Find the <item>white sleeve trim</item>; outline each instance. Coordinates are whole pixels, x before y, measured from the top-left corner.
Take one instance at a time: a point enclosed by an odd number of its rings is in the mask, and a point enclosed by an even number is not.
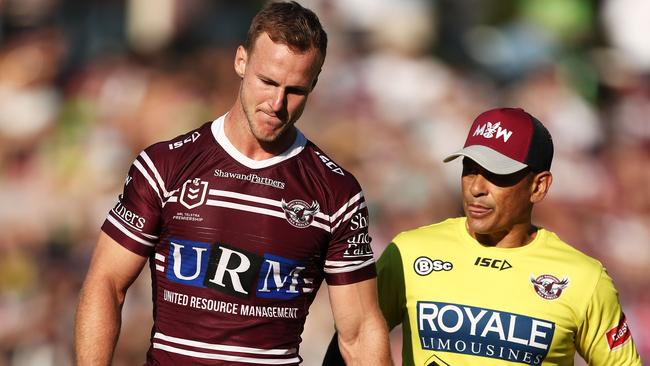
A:
[[[112,224],[119,230],[132,239],[140,243],[150,247],[154,247],[156,245],[155,244],[140,238],[127,229],[109,214],[106,219]]]
[[[375,262],[373,257],[370,259],[360,264],[337,268],[328,268],[327,265],[327,260],[326,262],[326,266],[324,270],[324,272],[329,274],[344,273],[352,272],[373,264]]]

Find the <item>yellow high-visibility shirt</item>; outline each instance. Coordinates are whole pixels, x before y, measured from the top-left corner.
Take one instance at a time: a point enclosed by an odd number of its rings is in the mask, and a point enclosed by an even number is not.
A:
[[[500,248],[483,246],[468,234],[465,218],[452,218],[439,223],[400,233],[386,249],[377,263],[379,302],[390,328],[403,324],[403,365],[410,365],[572,365],[576,351],[591,365],[641,365],[640,358],[636,349],[612,280],[601,263],[563,242],[555,233],[539,228],[532,243],[516,248]]]

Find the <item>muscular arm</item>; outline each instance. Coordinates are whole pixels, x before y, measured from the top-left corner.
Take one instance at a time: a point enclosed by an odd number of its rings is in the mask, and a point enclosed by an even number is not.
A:
[[[329,287],[330,301],[338,333],[340,350],[347,365],[392,365],[390,356],[388,334],[386,323],[377,304],[376,283],[375,278],[354,284]]]
[[[77,310],[75,326],[75,347],[77,364],[81,366],[90,365],[110,365],[113,353],[117,340],[121,323],[121,310],[127,290],[140,273],[147,258],[135,254],[120,245],[102,231],[100,236],[85,280],[81,291],[79,304]]]

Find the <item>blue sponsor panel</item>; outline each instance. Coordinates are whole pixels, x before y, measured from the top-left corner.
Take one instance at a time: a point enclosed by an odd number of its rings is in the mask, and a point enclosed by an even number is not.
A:
[[[166,276],[171,282],[202,288],[207,288],[242,298],[249,298],[253,293],[259,298],[284,299],[294,299],[306,292],[312,292],[312,288],[305,289],[306,280],[302,276],[302,271],[306,268],[303,262],[266,253],[263,257],[244,250],[218,243],[209,243],[178,239],[170,239],[167,261]]]
[[[203,284],[210,256],[211,244],[209,243],[177,239],[172,238],[170,241],[169,253],[167,259],[168,263],[166,271],[166,276],[170,281],[182,284],[204,288]]]
[[[263,262],[260,269],[256,295],[260,298],[287,299],[292,299],[298,297],[303,291],[304,280],[302,279],[301,272],[306,268],[301,262],[270,254],[265,254]]]
[[[203,285],[209,288],[234,296],[242,298],[249,298],[256,282],[258,272],[261,264],[262,258],[254,253],[223,244],[215,243],[212,250],[205,279]]]
[[[548,353],[555,329],[555,324],[549,321],[518,314],[453,303],[417,301],[418,320],[418,332],[422,349],[457,353],[498,359],[532,365],[540,365]]]

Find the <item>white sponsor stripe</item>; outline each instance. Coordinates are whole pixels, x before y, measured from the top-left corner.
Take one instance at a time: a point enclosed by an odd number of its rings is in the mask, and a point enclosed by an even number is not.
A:
[[[332,229],[332,231],[336,230],[343,222],[345,222],[351,218],[356,212],[365,207],[366,207],[366,203],[364,202],[358,206],[356,206],[349,212],[340,220],[336,223]]]
[[[178,201],[178,197],[173,196],[169,196],[162,204],[162,206],[165,207],[165,205],[169,202],[176,202]],[[179,189],[177,189],[170,192],[168,193],[171,195],[172,195],[179,191]]]
[[[276,365],[296,363],[300,362],[300,358],[296,357],[285,359],[272,359],[258,358],[234,356],[210,353],[192,351],[175,347],[154,342],[152,348],[159,349],[178,354],[205,359],[212,359],[255,364],[271,364]]]
[[[327,265],[324,269],[325,272],[330,274],[341,273],[352,272],[372,264],[374,263],[374,259],[370,259],[358,265],[339,268],[328,268]]]
[[[149,168],[153,173],[159,185],[162,190],[164,197],[166,197],[170,196],[170,194],[166,189],[165,184],[160,175],[153,162],[145,151],[142,151],[140,155],[143,159]]]
[[[247,353],[261,355],[279,355],[284,356],[296,354],[296,348],[284,349],[267,349],[248,347],[217,344],[208,343],[170,336],[164,334],[156,331],[154,338],[155,338],[182,345],[212,350],[232,352]]]
[[[255,202],[280,207],[280,203],[279,201],[266,198],[234,192],[214,189],[210,189],[209,194],[211,195],[234,198],[242,200]]]
[[[156,245],[155,244],[138,237],[123,226],[115,219],[109,214],[106,219],[111,223],[118,229],[126,235],[132,239],[138,242],[147,246],[153,247]]]
[[[340,267],[354,265],[355,265],[365,262],[361,260],[351,261],[330,261],[326,260],[325,262],[325,266]]]
[[[209,192],[210,195],[218,196],[227,197],[248,201],[265,204],[277,207],[282,207],[281,201],[266,198],[262,197],[244,194],[236,192],[213,189],[210,189]],[[314,216],[327,221],[330,220],[329,216],[321,212],[319,212]]]
[[[314,220],[310,225],[310,226],[314,226],[322,229],[328,232],[330,232],[330,227],[327,225],[321,223]]]
[[[363,193],[359,192],[354,196],[338,210],[330,217],[330,222],[332,222],[336,221],[338,217],[342,215],[349,207],[355,203],[360,199],[363,197]]]
[[[161,272],[165,272],[164,267],[161,265],[156,264],[155,267],[156,270]]]
[[[144,233],[141,233],[143,236],[149,239],[153,240],[157,240],[159,237],[157,236]]]
[[[165,262],[165,256],[159,253],[156,253],[155,255],[155,259],[162,262]]]
[[[252,206],[245,205],[231,202],[208,199],[206,203],[207,205],[228,208],[250,212],[262,214],[281,218],[285,219],[285,213],[269,209]]]
[[[360,255],[345,255],[342,257],[347,258],[358,258],[371,257],[374,255],[372,254],[364,254]]]
[[[366,207],[366,203],[364,202],[359,205],[360,206],[355,207],[352,211],[349,212],[343,217],[342,222],[344,222],[348,220],[358,211]]]
[[[341,224],[347,221],[358,211],[367,206],[365,202],[361,202],[361,204],[353,209],[353,210],[349,212],[340,220],[336,224],[332,229],[332,231],[336,230]]]
[[[133,164],[141,173],[145,178],[157,194],[162,204],[163,200],[159,190],[154,180],[153,179],[142,165],[138,160],[135,160]]]
[[[252,206],[231,202],[208,199],[205,205],[227,208],[266,215],[284,219],[286,219],[284,212],[275,210]],[[310,226],[314,226],[324,230],[330,233],[330,226],[314,221],[313,220]]]

